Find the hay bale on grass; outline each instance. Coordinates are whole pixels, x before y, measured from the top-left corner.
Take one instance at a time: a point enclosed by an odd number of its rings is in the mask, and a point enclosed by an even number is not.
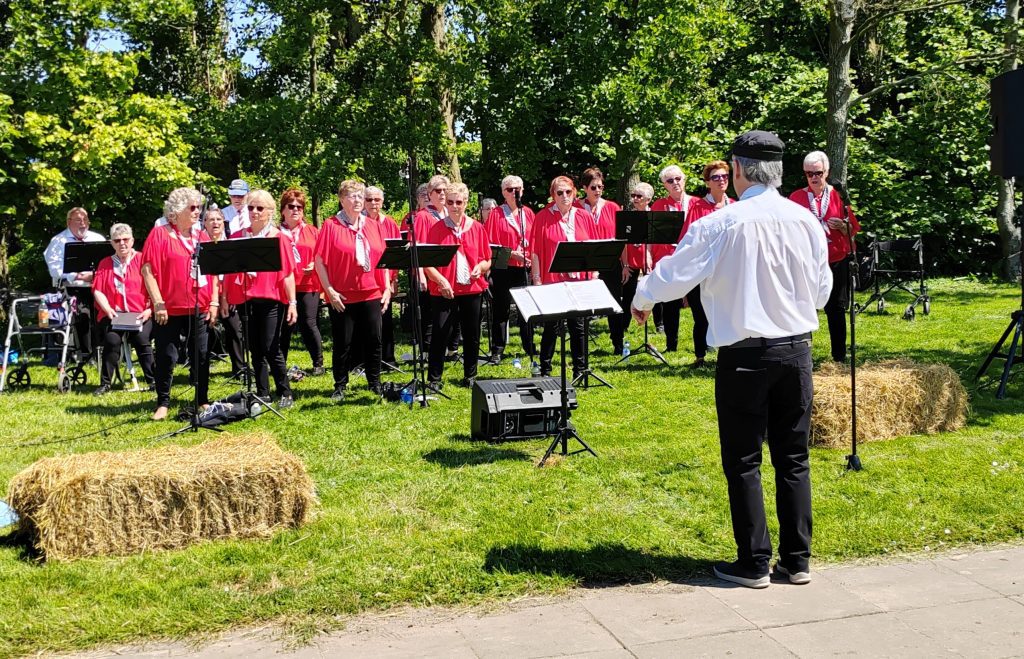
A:
[[[313,483],[300,459],[282,450],[270,437],[257,434],[223,437],[192,447],[173,446],[122,452],[99,452],[42,459],[16,475],[10,483],[8,501],[21,517],[22,528],[47,559],[65,560],[97,555],[121,555],[153,550],[177,548],[208,539],[267,537],[277,531],[298,526],[305,522],[315,500]]]
[[[877,440],[906,435],[956,430],[964,426],[968,409],[967,394],[956,373],[944,364],[919,364],[904,359],[866,364],[857,368],[857,402],[858,442]],[[814,375],[814,402],[811,425],[811,443],[832,447],[849,444],[851,433],[850,375],[848,366],[830,363],[822,366]]]

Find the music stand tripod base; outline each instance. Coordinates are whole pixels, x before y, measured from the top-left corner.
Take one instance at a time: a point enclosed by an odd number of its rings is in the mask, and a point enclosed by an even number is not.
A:
[[[588,452],[596,457],[596,452],[582,439],[569,419],[568,392],[566,384],[567,380],[566,369],[566,354],[565,337],[567,329],[564,321],[560,321],[558,326],[561,338],[561,406],[557,430],[551,443],[537,466],[541,468],[561,444],[560,456],[569,456],[584,452]],[[575,439],[583,447],[574,451],[568,451],[568,444],[570,439]]]

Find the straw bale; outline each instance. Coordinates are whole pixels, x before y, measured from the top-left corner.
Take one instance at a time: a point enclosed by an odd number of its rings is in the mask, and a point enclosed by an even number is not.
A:
[[[119,555],[181,547],[208,539],[268,537],[276,531],[303,525],[315,502],[314,486],[300,458],[282,450],[270,437],[258,433],[239,436],[224,436],[193,447],[169,446],[122,452],[98,452],[41,459],[15,476],[9,485],[8,500],[21,519],[22,528],[46,559],[66,560],[97,555]]]
[[[968,396],[959,378],[950,367],[940,364],[918,364],[905,359],[866,364],[857,368],[857,421],[858,443],[920,433],[928,434],[959,429],[964,426],[968,410]],[[850,372],[847,366],[830,363],[822,366],[814,375],[814,401],[811,425],[811,443],[830,447],[843,446],[851,441],[851,420]]]

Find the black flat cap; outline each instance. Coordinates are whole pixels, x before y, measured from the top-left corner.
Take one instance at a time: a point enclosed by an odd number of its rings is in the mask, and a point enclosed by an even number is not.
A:
[[[736,138],[732,146],[732,155],[763,161],[779,161],[783,160],[784,142],[776,134],[766,131],[754,130],[742,134]]]

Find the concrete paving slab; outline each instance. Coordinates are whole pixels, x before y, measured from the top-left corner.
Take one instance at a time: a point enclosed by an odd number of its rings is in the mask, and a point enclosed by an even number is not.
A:
[[[621,649],[617,650],[610,650],[584,653],[564,656],[558,659],[635,659],[634,655],[626,649]]]
[[[677,659],[681,657],[728,657],[732,659],[736,657],[756,657],[760,659],[792,659],[793,654],[763,632],[754,630],[730,633],[721,635],[667,641],[630,647],[634,655],[639,659]]]
[[[316,644],[323,657],[373,657],[377,659],[433,658],[444,659],[476,659],[477,656],[466,639],[452,626],[423,629],[410,629],[400,634],[392,633],[374,633],[326,637]]]
[[[1024,549],[1016,548],[997,551],[961,554],[934,561],[939,565],[977,582],[1004,595],[1024,595]]]
[[[528,658],[579,654],[621,649],[622,645],[577,602],[536,607],[503,615],[465,618],[456,625],[458,629],[481,659],[505,657]]]
[[[724,585],[720,587],[707,587],[708,592],[747,620],[762,628],[875,613],[879,612],[879,608],[831,581],[814,575],[813,581],[809,584],[799,586],[775,579],[767,589],[751,589],[740,586]]]
[[[581,603],[598,621],[628,647],[637,644],[695,637],[749,629],[755,629],[753,625],[701,587],[685,593],[661,594],[632,593],[628,594],[609,593],[605,596],[585,600]]]
[[[826,656],[856,656],[877,658],[892,657],[906,658],[911,657],[933,658],[956,656],[924,635],[906,626],[891,613],[880,613],[873,615],[787,626],[765,630],[766,634],[799,657],[816,658]]]
[[[969,602],[899,612],[895,614],[900,621],[917,631],[933,639],[947,651],[971,657],[1012,657],[1024,655],[1024,608],[1007,598]]]
[[[845,568],[820,572],[823,577],[886,611],[906,610],[956,602],[993,598],[996,593],[974,581],[940,566],[930,560],[918,563],[912,563]]]

